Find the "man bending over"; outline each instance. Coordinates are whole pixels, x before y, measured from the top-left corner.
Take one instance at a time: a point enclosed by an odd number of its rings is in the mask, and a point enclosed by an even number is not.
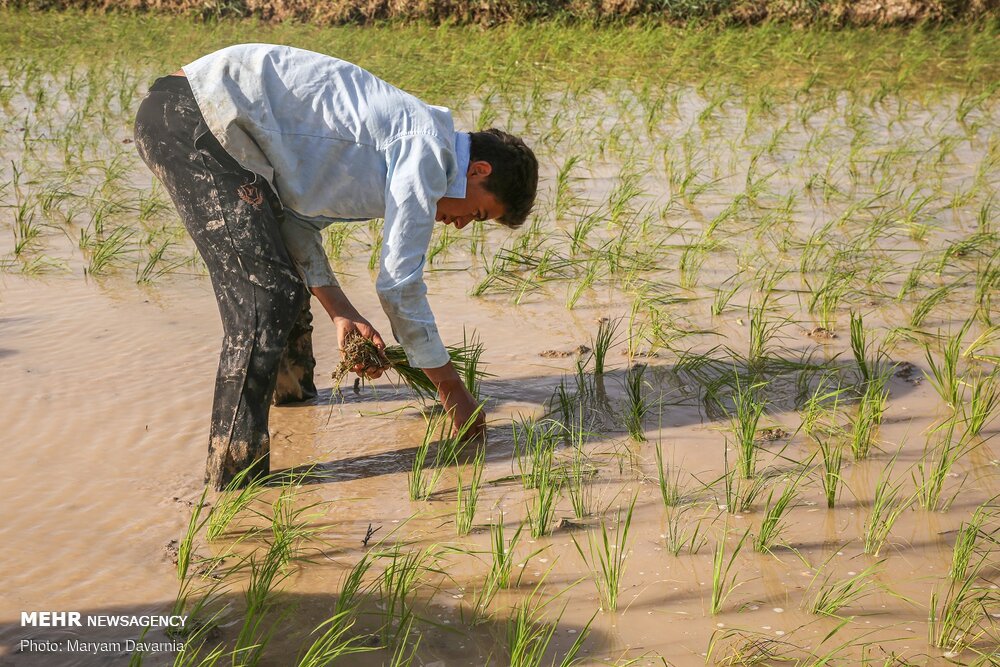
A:
[[[322,246],[321,230],[330,224],[384,217],[383,241],[376,290],[393,332],[413,366],[424,369],[457,430],[472,418],[471,431],[481,431],[485,417],[450,363],[427,300],[422,271],[435,220],[461,229],[474,220],[494,219],[509,227],[521,226],[533,206],[537,184],[537,159],[523,141],[502,131],[456,132],[450,110],[427,104],[353,64],[324,55],[285,46],[254,44],[229,47],[198,59],[175,74],[157,79],[139,107],[135,127],[136,146],[142,158],[167,190],[209,271],[223,323],[224,335],[216,381],[205,482],[220,490],[242,471],[252,466],[247,479],[269,472],[269,405],[314,398],[310,295],[316,296],[336,326],[341,350],[348,335],[360,334],[383,350],[384,339],[356,309],[339,286]],[[383,369],[358,366],[353,371],[374,379]]]

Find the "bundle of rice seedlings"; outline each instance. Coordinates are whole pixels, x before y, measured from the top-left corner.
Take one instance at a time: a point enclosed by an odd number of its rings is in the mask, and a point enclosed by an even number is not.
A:
[[[333,372],[334,389],[338,391],[343,380],[353,368],[359,364],[366,368],[380,368],[394,372],[400,381],[422,397],[433,399],[437,397],[437,388],[422,370],[409,365],[402,346],[388,346],[381,353],[372,341],[354,332],[346,338],[341,360]],[[471,382],[476,387],[483,378],[491,376],[479,367],[479,359],[482,353],[482,344],[473,338],[471,343],[447,347],[451,361],[456,371],[465,381],[467,385]]]

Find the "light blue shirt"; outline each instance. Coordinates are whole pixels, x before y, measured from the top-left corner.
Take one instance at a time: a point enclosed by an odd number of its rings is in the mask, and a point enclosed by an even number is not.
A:
[[[443,366],[450,358],[441,340],[426,295],[422,272],[440,197],[465,197],[470,136],[455,132],[450,110],[427,104],[353,64],[326,55],[284,46],[248,44],[229,47],[201,58],[183,68],[208,127],[223,146],[244,167],[267,178],[284,206],[286,219],[281,231],[290,255],[309,287],[338,284],[321,243],[321,229],[332,223],[384,217],[383,240],[376,290],[396,338],[413,366],[425,368]]]

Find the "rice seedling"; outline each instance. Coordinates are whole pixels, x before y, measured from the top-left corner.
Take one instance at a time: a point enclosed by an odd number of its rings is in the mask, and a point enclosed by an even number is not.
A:
[[[865,333],[862,315],[851,311],[850,316],[850,338],[851,348],[863,383],[869,383],[882,362],[883,354],[880,350],[878,355],[874,358],[869,358],[873,342]]]
[[[600,538],[588,532],[589,558],[574,536],[573,541],[581,558],[594,575],[596,584],[603,603],[603,608],[610,611],[617,611],[619,595],[626,562],[629,553],[627,541],[637,495],[633,497],[631,502],[625,513],[623,521],[621,508],[617,512],[613,537],[603,516],[600,523]]]
[[[324,667],[343,656],[374,650],[374,647],[364,645],[360,636],[349,634],[354,625],[354,617],[348,612],[339,612],[324,621],[315,628],[311,634],[318,635],[315,639],[301,655],[296,663],[296,667]]]
[[[479,406],[470,419],[455,433],[450,430],[451,420],[446,414],[433,417],[426,417],[425,431],[421,442],[415,449],[413,462],[408,477],[408,487],[411,500],[428,500],[448,466],[455,462],[459,453],[464,447],[468,431],[483,406]],[[429,467],[427,459],[436,434],[437,440],[433,460]],[[473,504],[471,511],[475,509]]]
[[[702,529],[702,523],[706,517],[701,517],[695,522],[693,527],[689,528],[683,525],[683,519],[686,513],[691,510],[691,506],[667,508],[666,531],[664,535],[665,545],[668,551],[677,558],[682,550],[691,555],[696,555],[709,540]]]
[[[575,518],[583,518],[588,516],[592,513],[593,495],[589,480],[598,473],[596,468],[591,465],[583,447],[582,428],[574,433],[574,440],[569,468],[565,475],[564,483],[568,492]]]
[[[589,250],[587,243],[587,239],[597,225],[604,219],[603,213],[600,209],[595,211],[585,212],[577,217],[571,230],[568,232],[570,244],[570,256],[576,257],[582,254],[585,250]]]
[[[573,171],[581,159],[579,155],[569,155],[560,167],[556,176],[556,190],[555,211],[556,219],[563,219],[568,210],[574,205],[575,197],[572,191]],[[582,230],[579,236],[574,232],[574,244],[579,248],[585,240],[588,230]]]
[[[505,537],[504,515],[501,511],[490,525],[490,539],[491,555],[490,568],[485,577],[476,597],[474,614],[475,618],[483,618],[486,609],[499,591],[509,588],[511,584],[511,575],[514,559],[514,552],[519,543],[523,529],[523,524],[519,524],[516,530],[508,541]],[[528,560],[533,556],[529,556],[524,560]]]
[[[788,481],[784,489],[777,499],[774,499],[774,488],[770,490],[765,506],[765,512],[758,532],[754,535],[753,542],[754,549],[759,552],[770,553],[776,544],[785,527],[785,519],[788,512],[794,507],[793,503],[796,497],[798,485],[802,478],[802,473],[799,476]]]
[[[550,420],[537,421],[532,418],[513,421],[512,429],[514,457],[518,464],[522,485],[526,489],[538,488],[538,475],[552,468],[555,450],[558,440],[565,431],[563,425],[558,422]],[[571,402],[567,397],[567,403]]]
[[[843,481],[842,472],[844,446],[839,440],[832,438],[823,438],[817,441],[823,467],[821,482],[828,509],[834,509]]]
[[[383,608],[382,612],[385,619],[381,630],[383,641],[386,645],[393,645],[407,629],[415,616],[413,608],[416,590],[425,574],[440,572],[433,562],[437,558],[432,546],[424,550],[414,550],[403,552],[401,546],[397,543],[388,550],[377,555],[380,559],[384,559],[388,562],[379,580],[378,586]]]
[[[621,322],[621,318],[611,319],[603,318],[599,324],[597,335],[593,342],[593,346],[592,357],[594,361],[594,377],[600,377],[604,376],[607,354],[610,348],[617,343],[617,336],[619,327]]]
[[[878,433],[888,401],[889,391],[887,386],[893,369],[887,367],[878,369],[872,379],[865,384],[863,393],[858,404],[857,411],[852,420],[850,443],[851,450],[855,461],[866,459],[869,455],[872,447],[876,445]]]
[[[455,522],[457,531],[460,536],[467,535],[472,529],[477,504],[479,499],[480,485],[485,465],[485,447],[479,446],[472,462],[472,470],[468,489],[464,488],[461,472],[458,473],[457,488],[456,517]]]
[[[253,553],[249,558],[249,579],[244,594],[245,611],[243,621],[234,642],[233,656],[234,664],[247,665],[256,665],[263,659],[263,651],[271,636],[277,629],[275,623],[265,626],[265,620],[274,605],[272,591],[292,573],[284,567],[288,561],[288,545],[283,542],[274,542],[260,559]]]
[[[646,368],[646,364],[634,364],[625,373],[625,388],[626,396],[624,416],[626,427],[630,436],[637,441],[645,441],[645,435],[643,427],[643,421],[650,408],[649,404],[643,395],[643,375]]]
[[[656,445],[655,452],[658,484],[663,505],[668,510],[681,504],[683,493],[680,482],[681,469],[678,467],[674,467],[674,473],[672,476],[668,473],[664,464],[662,449],[662,444],[658,441]]]
[[[956,581],[965,579],[968,573],[972,559],[976,551],[977,542],[981,535],[991,540],[993,535],[984,533],[984,526],[989,515],[990,506],[983,504],[976,509],[968,522],[963,522],[958,530],[952,554],[952,561],[949,571],[949,577]]]
[[[731,594],[743,582],[736,582],[737,573],[732,570],[733,566],[750,534],[749,527],[743,534],[730,551],[727,559],[726,546],[729,531],[728,520],[724,530],[717,543],[713,558],[712,581],[712,591],[710,603],[710,614],[715,615],[721,612],[722,606]]]
[[[947,587],[943,593],[936,588],[931,595],[928,623],[929,640],[932,645],[955,653],[960,653],[985,638],[994,645],[998,640],[995,624],[989,610],[995,608],[1000,599],[996,589],[984,583],[979,583],[979,578],[988,556],[985,552],[970,565],[966,575],[959,579],[949,578]]]
[[[89,260],[87,272],[92,275],[101,275],[117,265],[123,260],[125,255],[131,254],[133,250],[127,247],[135,231],[123,226],[119,226],[106,236],[97,235],[85,242],[89,253]]]
[[[934,309],[946,299],[964,283],[964,276],[958,280],[941,286],[933,290],[916,305],[911,313],[909,322],[911,327],[920,327]]]
[[[983,429],[993,418],[1000,404],[1000,370],[995,370],[991,373],[978,375],[971,381],[966,380],[966,386],[971,387],[968,401],[963,401],[962,406],[963,419],[965,426],[965,433],[964,438],[968,440],[979,436]]]
[[[831,583],[831,575],[827,575],[808,605],[809,613],[831,616],[836,616],[841,609],[857,602],[878,590],[880,586],[872,579],[886,559],[882,559],[854,575]],[[814,577],[809,586],[812,587],[823,568],[821,568]]]
[[[744,480],[748,480],[755,477],[758,452],[756,441],[759,421],[765,410],[765,403],[759,399],[759,390],[767,384],[761,383],[747,386],[740,382],[738,375],[735,375],[735,390],[733,395],[734,409],[731,418],[731,427],[736,440],[738,458],[737,463],[737,469]]]
[[[961,489],[961,481],[951,497],[943,497],[945,483],[956,462],[975,448],[977,444],[964,437],[956,438],[955,429],[957,420],[953,417],[936,431],[941,433],[934,445],[930,444],[935,433],[929,434],[922,459],[916,463],[916,470],[911,474],[916,488],[916,499],[920,506],[927,511],[947,511]]]
[[[736,513],[747,512],[751,510],[755,501],[763,492],[767,484],[767,478],[762,475],[755,475],[749,478],[744,477],[738,473],[737,469],[728,467],[728,447],[724,452],[724,472],[721,479],[723,483],[725,500],[724,509],[730,513]]]
[[[413,630],[413,621],[411,618],[403,628],[399,631],[395,649],[391,657],[387,667],[411,667],[417,656],[422,637],[418,634],[415,641],[411,645],[410,640]]]
[[[736,279],[739,274],[734,274],[726,279],[716,290],[711,309],[711,314],[716,317],[724,313],[732,299],[742,286],[742,283]]]
[[[547,607],[555,598],[543,602],[541,598],[541,581],[514,609],[506,624],[506,648],[510,667],[540,667],[562,616],[561,612],[553,622],[546,622],[543,616]],[[589,632],[590,622],[588,622],[559,662],[551,662],[552,667],[570,667],[578,662],[578,655]]]
[[[926,359],[929,371],[927,378],[945,403],[955,411],[961,406],[962,388],[959,372],[959,362],[961,355],[962,340],[972,324],[972,320],[967,320],[962,326],[957,334],[948,338],[942,349],[942,356],[940,364],[936,361],[929,344],[924,346]]]
[[[893,482],[892,477],[893,466],[895,459],[895,454],[881,474],[876,484],[871,510],[865,522],[863,530],[864,536],[864,553],[878,557],[887,540],[888,536],[899,517],[914,501],[914,496],[904,497],[901,492],[902,482]]]
[[[220,538],[229,528],[237,516],[251,506],[265,492],[268,481],[275,478],[269,477],[250,477],[251,467],[238,472],[217,499],[215,505],[207,518],[206,538],[211,541]]]
[[[549,534],[555,511],[562,480],[560,476],[553,465],[552,450],[548,450],[548,455],[540,461],[540,468],[531,470],[535,486],[535,493],[527,509],[528,519],[532,537],[536,538]]]
[[[370,552],[366,552],[345,575],[340,587],[340,593],[334,606],[335,614],[352,613],[357,609],[360,603],[359,595],[363,589],[365,578],[373,565],[373,558]]]

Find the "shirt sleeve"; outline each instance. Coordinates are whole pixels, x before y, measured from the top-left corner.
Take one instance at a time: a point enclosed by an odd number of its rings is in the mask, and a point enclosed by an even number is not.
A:
[[[280,227],[280,231],[289,255],[299,272],[308,288],[327,286],[335,286],[339,284],[334,274],[323,246],[320,228],[306,220],[299,219],[286,209],[284,213],[284,220]]]
[[[402,346],[411,365],[421,368],[435,368],[445,365],[450,358],[438,332],[428,300],[423,275],[426,254],[435,221],[436,203],[446,193],[448,181],[447,174],[455,169],[455,156],[440,140],[429,136],[417,135],[403,137],[387,147],[386,209],[379,276],[376,281],[376,290],[392,328],[393,335]]]

